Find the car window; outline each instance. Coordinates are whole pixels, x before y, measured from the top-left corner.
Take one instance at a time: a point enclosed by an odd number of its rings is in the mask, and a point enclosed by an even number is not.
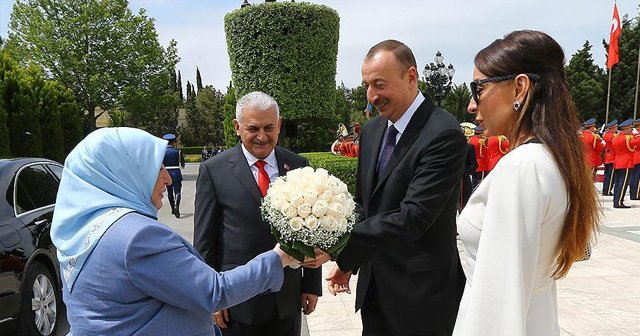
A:
[[[15,206],[17,214],[23,213],[32,210],[46,206],[55,204],[56,195],[58,187],[58,182],[43,166],[39,165],[32,165],[22,170],[17,177]]]
[[[62,175],[63,167],[62,167],[58,165],[51,164],[47,164],[47,167],[55,174],[59,181],[61,179]]]

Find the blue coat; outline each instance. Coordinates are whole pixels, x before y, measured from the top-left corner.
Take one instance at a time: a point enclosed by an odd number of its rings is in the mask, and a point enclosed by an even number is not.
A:
[[[63,293],[72,334],[78,335],[214,335],[212,312],[240,303],[260,293],[280,290],[283,280],[283,270],[279,257],[272,251],[261,254],[245,265],[224,273],[218,273],[209,267],[190,244],[169,228],[153,219],[136,213],[130,213],[115,222],[104,234],[87,260],[70,293],[66,287]]]

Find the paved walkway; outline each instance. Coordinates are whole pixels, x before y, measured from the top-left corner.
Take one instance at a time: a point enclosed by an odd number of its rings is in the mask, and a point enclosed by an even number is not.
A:
[[[558,282],[558,298],[560,321],[563,336],[597,336],[640,335],[640,201],[625,201],[633,207],[629,209],[612,209],[612,197],[601,197],[604,215],[604,221],[597,243],[593,248],[592,258],[588,261],[576,263],[566,278]],[[303,335],[318,336],[351,336],[360,335],[362,328],[359,314],[354,312],[355,288],[355,276],[351,286],[353,295],[344,294],[333,297],[325,288],[325,295],[321,297],[315,312],[307,317],[306,322],[309,331],[303,329]],[[165,198],[165,207],[160,210],[160,220],[176,230],[187,239],[191,241],[193,237],[193,205],[198,164],[189,164],[184,171],[182,218],[176,219],[172,216]],[[323,274],[327,274],[334,264],[328,262],[323,268]],[[595,187],[600,188],[600,182]]]

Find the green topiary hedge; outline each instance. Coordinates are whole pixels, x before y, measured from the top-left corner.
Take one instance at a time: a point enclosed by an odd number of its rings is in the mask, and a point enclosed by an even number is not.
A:
[[[263,91],[273,96],[277,101],[285,121],[282,135],[290,139],[291,148],[295,151],[307,151],[318,150],[313,145],[323,144],[331,141],[331,134],[337,117],[335,110],[335,80],[339,33],[339,17],[336,11],[326,6],[307,3],[275,2],[257,4],[232,11],[225,16],[225,27],[233,84],[238,98],[252,91]],[[309,129],[306,125],[306,120],[314,120],[314,129]]]
[[[355,195],[356,177],[358,159],[349,157],[337,156],[329,152],[315,152],[311,153],[301,153],[300,155],[308,159],[311,167],[318,168],[323,168],[325,169],[348,185],[350,193]]]
[[[252,91],[259,90],[274,96],[280,105],[282,113],[287,119],[295,119],[333,114],[335,107],[335,79],[339,32],[339,17],[336,11],[326,6],[307,3],[276,2],[254,5],[232,11],[225,16],[225,29],[231,66],[233,83],[236,89],[236,96],[240,97]]]

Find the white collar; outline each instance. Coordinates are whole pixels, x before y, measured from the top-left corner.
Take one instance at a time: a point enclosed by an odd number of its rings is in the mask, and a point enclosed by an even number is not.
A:
[[[387,127],[394,125],[400,134],[403,134],[408,124],[412,117],[415,113],[420,105],[422,104],[425,99],[423,95],[418,91],[416,96],[413,102],[401,117],[394,123],[388,120]]]
[[[254,165],[259,159],[257,158],[249,152],[246,148],[242,142],[241,144],[241,148],[249,166],[250,167]],[[270,167],[277,169],[277,162],[275,154],[275,147],[268,156],[264,159],[261,160],[265,161]]]

